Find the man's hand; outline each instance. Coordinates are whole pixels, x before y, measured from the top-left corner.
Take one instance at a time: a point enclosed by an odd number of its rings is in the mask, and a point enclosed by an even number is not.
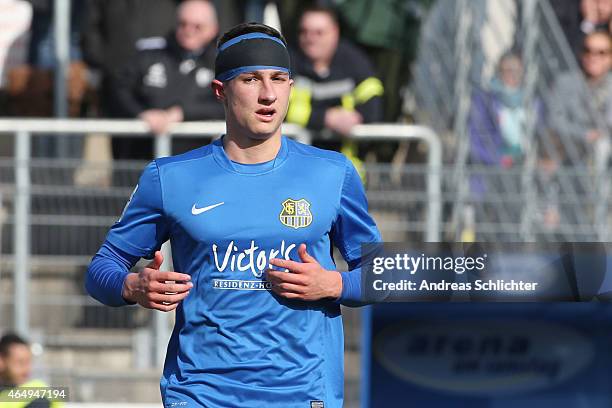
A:
[[[267,278],[272,284],[272,290],[279,295],[289,299],[297,299],[309,301],[313,301],[325,298],[330,298],[335,299],[339,298],[342,292],[342,278],[339,272],[325,270],[312,256],[307,253],[305,244],[301,244],[298,249],[298,254],[302,262],[298,262],[275,258],[270,260],[270,264],[282,268],[288,269],[289,273],[270,269],[266,271]]]
[[[349,135],[352,128],[357,125],[362,123],[363,119],[360,113],[356,111],[350,111],[340,107],[328,108],[325,114],[325,126],[330,129],[345,136]]]
[[[151,132],[157,135],[162,135],[168,133],[171,125],[175,123],[182,122],[184,118],[183,109],[179,106],[174,106],[166,110],[154,109],[146,110],[139,115],[139,118],[146,122]]]
[[[167,111],[163,110],[155,109],[151,109],[143,112],[138,117],[144,121],[145,121],[151,132],[158,135],[166,134],[169,128],[171,121]]]
[[[163,262],[163,256],[161,252],[157,250],[153,261],[138,273],[129,273],[124,280],[122,294],[123,298],[128,301],[137,303],[143,307],[167,312],[176,309],[178,305],[188,294],[193,285],[190,281],[190,275],[174,272],[169,272],[160,271],[159,269]]]
[[[175,123],[182,122],[184,119],[184,114],[182,108],[179,106],[174,106],[166,110],[167,115],[170,123]]]
[[[598,130],[594,129],[591,129],[586,132],[585,138],[587,142],[592,144],[599,140],[601,136],[601,134]]]

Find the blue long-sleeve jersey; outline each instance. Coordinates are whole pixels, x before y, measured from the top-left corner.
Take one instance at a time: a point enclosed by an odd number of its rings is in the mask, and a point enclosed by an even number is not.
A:
[[[340,408],[343,400],[343,335],[340,304],[359,302],[361,295],[360,244],[380,241],[380,235],[367,209],[367,201],[360,178],[351,163],[341,154],[306,146],[283,137],[280,151],[273,161],[253,165],[237,164],[227,157],[221,140],[182,155],[155,160],[147,166],[121,218],[111,229],[103,246],[90,265],[86,286],[92,296],[105,304],[116,306],[127,304],[121,296],[122,283],[128,270],[141,257],[150,258],[168,238],[171,242],[174,270],[191,275],[194,287],[176,310],[176,323],[169,343],[161,385],[164,407],[227,407]],[[312,302],[288,300],[273,293],[265,275],[269,259],[275,257],[299,261],[297,246],[306,242],[309,253],[326,269],[335,270],[331,247],[335,244],[352,270],[342,273],[343,288],[341,299]]]

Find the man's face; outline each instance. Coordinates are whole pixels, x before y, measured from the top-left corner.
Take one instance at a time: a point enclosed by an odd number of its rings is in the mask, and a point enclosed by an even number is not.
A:
[[[212,5],[208,3],[199,1],[189,1],[182,4],[179,9],[177,16],[177,20],[176,39],[179,45],[186,50],[193,51],[203,48],[211,42],[217,34],[218,28],[215,11]]]
[[[31,373],[32,357],[31,352],[28,346],[21,344],[14,344],[9,347],[8,354],[5,356],[0,355],[1,364],[0,365],[2,369],[1,373],[4,380],[12,384],[20,385],[26,383],[30,377]]]
[[[585,38],[584,49],[582,57],[582,64],[584,71],[589,78],[598,78],[602,77],[608,73],[612,65],[611,46],[611,42],[607,34],[594,34],[588,36]]]
[[[271,137],[279,130],[280,126],[286,115],[291,87],[293,81],[286,72],[268,69],[244,73],[229,81],[221,84],[217,81],[212,85],[217,89],[222,88],[218,96],[225,104],[228,129],[236,129],[246,134],[250,137],[261,140]]]
[[[300,24],[299,41],[300,47],[306,56],[313,61],[326,60],[330,60],[336,51],[339,39],[339,30],[336,24],[328,14],[321,12],[307,12],[302,16]]]

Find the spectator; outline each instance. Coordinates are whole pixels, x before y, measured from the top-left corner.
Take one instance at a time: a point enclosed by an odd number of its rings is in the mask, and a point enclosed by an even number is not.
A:
[[[8,75],[13,68],[25,63],[27,59],[29,36],[29,30],[32,17],[32,7],[26,0],[0,0],[0,116],[7,115],[9,107],[7,102],[9,90]]]
[[[549,105],[551,112],[551,125],[556,134],[563,140],[571,140],[579,145],[590,145],[612,130],[612,77],[610,70],[612,63],[611,49],[612,39],[606,30],[589,34],[584,39],[582,56],[580,60],[584,78],[580,78],[578,73],[570,72],[562,74],[556,81],[550,96]],[[584,161],[584,157],[571,157],[567,158],[573,161]],[[572,151],[568,151],[568,157]]]
[[[111,84],[111,79],[117,68],[134,57],[137,51],[137,44],[139,40],[151,43],[167,34],[175,24],[175,11],[179,0],[87,0],[84,24],[85,29],[82,33],[82,50],[84,61],[98,74],[92,76],[101,82],[101,98],[103,115],[113,117],[117,115],[110,100]]]
[[[559,21],[561,27],[576,58],[579,63],[582,52],[582,47],[585,36],[597,31],[609,30],[610,24],[612,24],[612,0],[550,0],[550,3]]]
[[[54,72],[57,65],[54,28],[53,24],[55,9],[53,0],[28,0],[33,11],[28,54],[28,64],[17,67],[11,73],[11,113],[16,116],[47,117],[65,113],[56,110],[54,104]],[[84,14],[83,1],[69,1],[70,13],[70,30],[68,43],[69,51],[69,64],[66,68],[67,82],[67,115],[71,117],[81,117],[83,103],[86,99],[87,83],[87,72],[81,56],[80,43],[81,21]],[[55,136],[42,134],[32,142],[32,156],[38,157],[79,156],[81,140],[73,138],[60,142]]]
[[[11,24],[4,24],[9,27],[19,27],[23,30],[30,30],[27,35],[23,35],[20,41],[20,47],[26,47],[27,60],[20,58],[16,61],[13,57],[13,66],[8,70],[9,100],[8,113],[15,116],[46,117],[53,115],[53,71],[57,64],[55,52],[53,26],[54,3],[49,0],[30,0],[1,14],[11,19]],[[82,2],[72,1],[70,5],[71,12],[70,19],[70,38],[69,42],[70,64],[68,68],[68,91],[69,115],[73,117],[80,115],[82,102],[84,98],[86,89],[86,69],[81,60],[79,41],[81,17],[84,11]],[[35,139],[33,150],[34,156],[50,156],[54,154],[54,146],[55,138],[44,137]],[[21,20],[26,5],[28,12],[27,26],[21,21],[17,24],[13,23],[14,19]],[[29,45],[23,41],[23,37],[29,37]],[[18,4],[20,2],[9,1],[8,3]]]
[[[14,334],[9,333],[0,338],[0,407],[10,407],[17,406],[25,408],[59,408],[61,404],[43,399],[37,399],[27,403],[22,400],[18,402],[9,402],[8,394],[10,390],[16,387],[33,387],[37,388],[46,387],[46,384],[37,380],[30,380],[32,368],[32,354],[28,343],[20,337]]]
[[[581,175],[575,175],[566,171],[560,171],[561,166],[568,165],[578,166],[590,164],[597,168],[606,161],[609,153],[609,137],[612,126],[612,76],[609,71],[612,64],[611,49],[612,41],[607,31],[596,31],[585,36],[580,61],[583,72],[567,72],[558,77],[549,98],[550,124],[553,131],[540,138],[538,153],[539,160],[536,187],[540,208],[536,210],[535,218],[543,221],[542,225],[547,233],[560,233],[562,225],[579,225],[582,214],[577,214],[572,204],[559,197],[568,196],[584,196],[591,194],[580,180]]]
[[[478,90],[474,92],[468,121],[471,149],[471,161],[478,164],[495,165],[508,168],[521,161],[525,143],[523,139],[526,121],[526,108],[524,104],[524,93],[522,88],[523,64],[520,56],[515,52],[508,52],[502,56],[498,65],[497,74],[492,80],[488,90]]]
[[[158,47],[140,51],[134,60],[128,63],[117,76],[117,80],[114,88],[115,104],[122,117],[138,117],[146,122],[152,133],[159,135],[167,132],[171,124],[185,120],[224,119],[223,106],[216,100],[210,85],[213,78],[215,51],[213,41],[219,30],[214,6],[208,0],[189,0],[182,3],[177,10],[177,29],[165,38],[165,43]],[[113,142],[113,157],[120,159],[152,159],[152,145],[150,141],[145,147],[143,139],[116,138]],[[178,140],[181,152],[202,145],[201,141],[182,143]]]
[[[519,197],[521,193],[521,182],[519,165],[523,162],[527,144],[533,142],[526,139],[528,112],[523,87],[524,67],[519,52],[510,51],[503,54],[498,62],[496,72],[487,89],[474,90],[468,121],[468,129],[470,141],[470,160],[472,164],[491,166],[486,168],[475,167],[470,178],[470,183],[475,215],[481,221],[498,223],[515,222],[520,218],[521,201],[504,200],[500,201],[499,197]],[[542,122],[541,104],[536,102],[537,124]]]
[[[287,120],[317,131],[326,129],[343,136],[348,136],[352,128],[357,124],[381,121],[383,116],[382,103],[383,86],[380,80],[374,76],[374,71],[370,62],[362,52],[349,42],[340,38],[340,31],[336,14],[330,8],[314,7],[303,12],[300,22],[299,49],[291,55],[295,82],[291,97]],[[342,151],[359,167],[354,145],[345,142]],[[325,147],[338,147],[327,143]]]
[[[28,54],[28,58],[30,65],[43,69],[54,69],[56,64],[55,51],[55,37],[53,24],[54,16],[54,2],[50,0],[27,0],[31,3],[33,11],[31,35],[31,40]],[[83,2],[71,0],[70,3],[70,23],[69,46],[69,56],[71,61],[82,61],[82,56],[80,44],[80,37],[83,26],[81,25],[85,10]]]

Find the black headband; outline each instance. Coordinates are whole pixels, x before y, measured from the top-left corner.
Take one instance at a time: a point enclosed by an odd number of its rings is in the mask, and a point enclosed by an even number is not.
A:
[[[234,38],[222,44],[219,48],[215,63],[215,79],[222,81],[228,81],[245,72],[249,72],[264,69],[275,69],[291,74],[289,54],[283,42],[278,38],[262,33],[257,32],[242,35]]]

